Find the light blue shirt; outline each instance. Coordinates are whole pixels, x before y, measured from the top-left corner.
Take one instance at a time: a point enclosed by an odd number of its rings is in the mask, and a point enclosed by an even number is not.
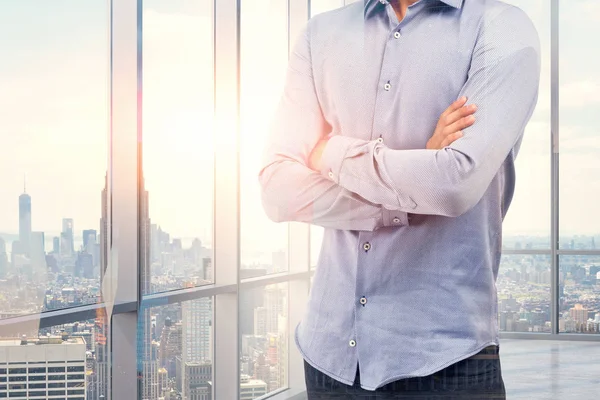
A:
[[[515,185],[515,161],[526,126],[537,102],[540,73],[540,42],[531,20],[521,9],[496,0],[421,0],[410,6],[400,24],[390,3],[364,0],[311,18],[291,51],[283,95],[276,111],[259,175],[264,209],[272,221],[299,221],[326,227],[306,313],[296,329],[296,342],[304,358],[317,369],[346,384],[352,384],[359,363],[362,387],[370,391],[401,378],[429,375],[474,354],[490,344],[498,344],[496,279],[501,255],[502,223],[513,196]],[[464,130],[464,136],[441,150],[425,150],[442,112],[462,94],[478,106],[475,125]],[[313,171],[306,165],[311,151],[322,137],[331,137],[324,150],[321,171]]]

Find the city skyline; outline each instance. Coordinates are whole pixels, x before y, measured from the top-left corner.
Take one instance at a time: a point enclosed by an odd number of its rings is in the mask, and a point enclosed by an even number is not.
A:
[[[42,24],[45,7],[55,7],[25,0],[3,8],[1,36],[18,40],[0,40],[11,56],[0,68],[0,81],[14,97],[0,96],[6,115],[0,123],[0,132],[8,132],[5,145],[13,149],[0,163],[4,170],[13,171],[3,182],[3,194],[13,193],[22,187],[22,172],[28,175],[28,191],[32,197],[45,200],[34,208],[33,230],[50,232],[64,216],[73,218],[79,226],[96,227],[99,204],[97,189],[102,186],[107,163],[108,145],[108,11],[105,1],[91,1],[78,6],[71,0],[59,0],[70,11]],[[180,237],[198,237],[205,243],[211,243],[212,205],[211,70],[210,45],[201,38],[210,36],[209,1],[173,1],[167,5],[156,0],[144,2],[144,173],[147,187],[153,194],[150,210],[155,219],[167,230]],[[561,46],[561,234],[597,234],[600,220],[594,204],[600,193],[600,167],[596,161],[600,148],[596,139],[598,120],[594,109],[600,102],[596,72],[600,67],[600,56],[587,54],[586,63],[572,63],[590,45],[588,31],[597,18],[599,5],[591,1],[580,1],[564,8],[560,21],[568,27],[562,29]],[[270,222],[261,210],[257,180],[258,160],[270,116],[280,94],[287,58],[275,55],[287,51],[287,40],[278,35],[264,39],[265,32],[285,30],[284,7],[278,2],[243,1],[242,27],[246,40],[242,46],[241,130],[242,144],[242,242],[244,247],[267,251],[285,246],[284,226]],[[549,5],[546,1],[509,1],[523,8],[536,23],[544,48],[541,92],[537,109],[527,129],[517,164],[517,189],[503,229],[509,234],[550,235]],[[15,233],[17,222],[13,197],[4,194],[0,198],[0,233]],[[28,47],[46,69],[43,76],[18,49]],[[314,5],[315,12],[335,7],[336,1],[316,1]],[[22,97],[20,88],[36,88],[36,98]],[[37,26],[48,26],[50,35],[42,35]],[[266,40],[260,51],[251,40]],[[18,28],[9,22],[13,20],[26,21]],[[180,85],[178,76],[185,77],[187,85]],[[30,16],[33,3],[40,11]],[[271,62],[265,63],[264,57],[272,57]],[[61,183],[77,181],[77,185]],[[259,109],[253,104],[265,104]],[[85,94],[78,89],[85,86]],[[33,111],[35,118],[27,118]]]

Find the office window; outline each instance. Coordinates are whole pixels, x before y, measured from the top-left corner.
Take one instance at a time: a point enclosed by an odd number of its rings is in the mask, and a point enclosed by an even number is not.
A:
[[[155,398],[172,396],[178,393],[185,399],[209,399],[212,392],[213,339],[212,330],[213,308],[213,297],[207,297],[165,306],[149,308],[143,312],[143,326],[137,327],[143,335],[139,344],[141,366],[144,372],[142,386],[143,398]]]
[[[287,19],[287,0],[245,0],[241,3],[240,120],[240,136],[241,252],[242,269],[266,271],[265,273],[281,272],[288,270],[288,225],[284,223],[273,223],[265,214],[261,203],[260,188],[257,177],[261,166],[262,156],[275,110],[283,91],[288,56]]]
[[[549,333],[551,329],[550,289],[551,281],[551,260],[549,255],[517,255],[502,255],[496,286],[498,294],[498,316],[499,330],[509,332],[528,332]]]
[[[577,333],[596,334],[600,333],[600,292],[599,288],[600,280],[600,256],[575,255],[563,256],[559,260],[559,331],[566,333]]]
[[[504,248],[509,249],[550,249],[551,176],[550,160],[551,127],[550,98],[550,78],[551,2],[547,1],[539,2],[534,2],[527,0],[509,0],[507,2],[522,9],[533,22],[541,40],[541,75],[538,101],[534,112],[525,130],[524,134],[515,163],[516,173],[516,182],[515,193],[508,212],[503,224]]]
[[[560,157],[560,248],[571,250],[597,250],[596,244],[599,240],[600,212],[598,208],[600,193],[600,130],[600,59],[598,55],[596,39],[600,34],[600,28],[597,17],[599,9],[596,1],[562,2],[560,4],[560,87],[559,141]]]
[[[311,269],[315,269],[317,266],[322,246],[324,234],[324,228],[313,224],[310,228],[310,265]]]
[[[3,174],[0,211],[0,318],[37,313],[97,302],[103,261],[101,253],[103,226],[102,200],[107,166],[108,112],[108,3],[102,0],[91,0],[84,3],[73,0],[58,2],[37,0],[0,3],[0,46],[4,50],[0,68],[0,128],[3,152],[0,163]]]
[[[143,4],[143,164],[144,190],[141,220],[142,253],[142,293],[150,293],[206,284],[213,281],[212,248],[214,182],[213,127],[213,34],[212,1],[202,0],[193,2],[181,0],[145,0]]]
[[[241,368],[240,399],[253,399],[281,388],[287,387],[288,372],[287,371],[289,346],[293,333],[289,333],[287,316],[288,304],[288,283],[283,283],[245,290],[241,292],[240,312],[241,356],[240,362]]]
[[[339,8],[343,6],[345,2],[349,4],[351,2],[348,0],[311,0],[311,17],[324,12]]]

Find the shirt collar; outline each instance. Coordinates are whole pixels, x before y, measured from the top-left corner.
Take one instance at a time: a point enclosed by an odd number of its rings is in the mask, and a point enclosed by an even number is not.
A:
[[[365,17],[373,10],[378,6],[381,5],[380,0],[364,0],[364,13]],[[440,1],[450,6],[455,8],[460,9],[464,0],[434,0],[436,1]],[[424,1],[426,0],[421,0]]]

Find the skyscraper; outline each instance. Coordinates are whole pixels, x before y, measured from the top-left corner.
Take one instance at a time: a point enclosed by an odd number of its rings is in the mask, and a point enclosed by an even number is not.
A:
[[[103,395],[108,397],[109,361],[110,357],[107,338],[108,332],[108,317],[105,308],[99,308],[96,313],[95,325],[96,329],[96,343],[97,385],[96,392],[99,396]],[[107,200],[108,178],[105,174],[105,186],[101,193],[101,204],[100,235],[100,287],[102,287],[102,283],[105,275],[108,263],[108,205]],[[100,293],[98,303],[104,300]]]
[[[100,231],[100,281],[102,287],[102,282],[105,275],[108,263],[108,201],[107,197],[108,183],[108,177],[109,176],[105,175],[105,186],[101,193],[101,208]]]
[[[60,336],[40,337],[36,339],[0,339],[0,365],[11,368],[0,368],[0,382],[10,381],[10,385],[4,384],[0,386],[0,398],[12,397],[24,399],[36,398],[47,398],[47,396],[61,396],[55,398],[78,400],[86,398],[85,388],[86,384],[86,344],[82,337],[71,338],[66,335]],[[52,389],[47,392],[47,387]],[[64,383],[68,381],[68,386]]]
[[[8,260],[6,250],[6,244],[4,240],[0,236],[0,279],[1,279],[5,278],[8,272]]]
[[[63,218],[62,222],[61,243],[61,255],[69,256],[73,255],[74,251],[74,233],[73,235],[74,228],[73,219],[69,218]]]
[[[38,279],[45,280],[46,278],[45,274],[46,270],[45,249],[45,237],[44,232],[31,232],[30,235],[29,252],[32,268],[36,275]]]
[[[151,318],[151,309],[145,306],[141,311],[137,332],[138,358],[138,375],[142,380],[142,385],[141,390],[143,399],[148,400],[158,400],[159,394],[159,359],[153,345]],[[139,236],[139,250],[140,276],[141,283],[140,288],[142,294],[151,293],[150,250],[150,229],[149,204],[149,195],[144,186],[143,180],[140,193]]]
[[[31,205],[31,198],[26,192],[26,187],[24,187],[24,193],[19,196],[19,237],[20,247],[23,254],[29,256],[30,252],[30,239],[32,226]]]

